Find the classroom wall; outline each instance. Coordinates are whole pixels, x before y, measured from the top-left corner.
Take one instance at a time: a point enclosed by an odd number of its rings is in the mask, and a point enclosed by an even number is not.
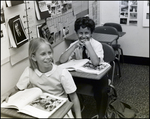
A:
[[[131,56],[144,57],[149,58],[149,28],[147,27],[148,28],[143,27],[143,1],[138,1],[138,10],[137,8],[138,17],[137,15],[138,22],[137,26],[122,25],[123,31],[127,32],[126,33],[124,36],[119,39],[119,43],[120,43],[124,53],[124,55]],[[119,11],[119,1],[100,1],[100,25],[102,25],[106,22],[114,22],[118,23],[120,22]]]

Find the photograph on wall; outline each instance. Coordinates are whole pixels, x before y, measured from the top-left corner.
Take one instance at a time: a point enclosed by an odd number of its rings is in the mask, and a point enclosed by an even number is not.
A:
[[[136,0],[129,1],[129,4],[130,12],[137,12],[137,0]]]
[[[128,5],[128,1],[121,1],[120,4],[120,17],[128,17],[128,7],[129,9]]]
[[[128,12],[128,7],[129,9],[128,2],[130,1],[126,0],[122,0],[124,1],[121,1],[120,10],[122,12]]]
[[[137,25],[137,20],[129,20],[129,25]]]
[[[137,19],[137,13],[130,13],[130,19]]]
[[[60,35],[61,32],[59,31],[55,33],[55,42],[58,42],[60,40],[61,36],[60,37],[61,33]]]
[[[18,15],[14,17],[10,19],[9,19],[8,23],[11,33],[13,37],[13,41],[14,40],[17,47],[21,46],[22,45],[28,41],[25,30],[23,26],[22,22],[19,15]]]
[[[40,37],[47,39],[47,41],[49,41],[51,37],[50,31],[46,23],[42,23],[44,24],[37,25],[37,36]]]
[[[149,1],[143,1],[143,27],[149,27]]]
[[[55,42],[54,46],[55,44],[55,46],[62,42],[62,32],[60,31],[58,31],[56,32],[54,38],[55,36],[55,41],[54,39]]]
[[[127,18],[120,18],[120,24],[127,24]]]
[[[18,5],[24,3],[24,0],[12,1],[13,0],[10,1],[6,0],[6,7],[10,7]]]

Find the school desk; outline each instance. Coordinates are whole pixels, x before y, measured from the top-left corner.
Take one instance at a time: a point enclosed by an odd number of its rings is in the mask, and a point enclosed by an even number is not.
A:
[[[118,30],[119,37],[121,37],[125,35],[127,33],[125,32],[119,32]]]
[[[113,44],[111,43],[118,39],[118,35],[105,34],[99,33],[93,33],[92,36],[94,39],[102,43]],[[77,33],[75,33],[71,34],[71,35],[66,37],[65,40],[74,41],[76,41],[78,38],[76,34]],[[120,33],[121,36],[125,34],[124,33]]]
[[[103,72],[97,75],[98,74],[93,74],[89,73],[91,74],[83,72],[70,71],[70,73],[71,73],[73,77],[84,78],[88,80],[99,80],[110,70],[111,66],[110,64],[110,66],[106,68]]]
[[[15,109],[7,109],[1,108],[1,118],[34,118],[34,117],[21,113],[17,112],[17,110]],[[69,101],[65,102],[67,103],[63,103],[65,104],[63,105],[57,110],[56,109],[56,113],[55,111],[49,118],[63,118],[71,108],[73,105],[73,103]]]
[[[111,64],[110,66],[106,68],[103,72],[98,75],[96,74],[91,74],[82,72],[70,71],[70,72],[72,75],[75,81],[76,79],[78,80],[82,80],[83,77],[84,79],[84,81],[85,83],[77,84],[76,83],[77,89],[77,93],[83,95],[92,96],[93,98],[94,94],[93,89],[94,84],[93,86],[86,83],[87,80],[88,83],[90,80],[96,82],[100,83],[97,81],[101,80],[104,75],[106,75],[111,68]],[[100,99],[96,100],[95,99],[96,105],[99,105],[99,101]],[[98,112],[97,112],[98,114],[100,113]],[[82,104],[82,99],[81,102]]]

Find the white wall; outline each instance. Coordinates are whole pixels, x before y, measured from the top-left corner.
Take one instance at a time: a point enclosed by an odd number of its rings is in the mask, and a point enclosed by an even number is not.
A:
[[[132,56],[145,57],[149,57],[149,28],[143,28],[142,23],[143,25],[143,3],[142,1],[138,1],[138,10],[137,8],[138,16],[138,22],[137,26],[122,25],[123,31],[127,32],[126,33],[124,36],[119,39],[119,43],[120,43],[124,53],[124,55]],[[114,22],[119,23],[120,18],[119,17],[119,1],[100,1],[100,25],[102,25],[106,22]]]
[[[14,87],[23,71],[25,68],[26,67],[29,65],[28,58],[27,58],[22,61],[13,66],[11,66],[10,62],[8,62],[5,64],[1,65],[1,94],[5,93],[6,92],[13,87]]]

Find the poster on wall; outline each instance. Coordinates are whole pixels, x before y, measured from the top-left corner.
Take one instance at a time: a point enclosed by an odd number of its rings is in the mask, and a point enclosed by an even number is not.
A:
[[[100,19],[99,14],[99,1],[95,0],[96,1],[89,1],[89,17],[94,20],[95,24],[98,25],[100,20],[98,19]]]
[[[129,0],[122,0],[124,1],[120,1],[120,8],[119,6],[120,10],[118,11],[120,11],[119,15],[120,13],[120,24],[131,25],[135,25],[136,26],[138,22],[137,18],[138,18],[137,10],[138,6],[136,5],[138,5],[137,0],[127,1]]]
[[[143,27],[149,27],[149,1],[143,1]]]

